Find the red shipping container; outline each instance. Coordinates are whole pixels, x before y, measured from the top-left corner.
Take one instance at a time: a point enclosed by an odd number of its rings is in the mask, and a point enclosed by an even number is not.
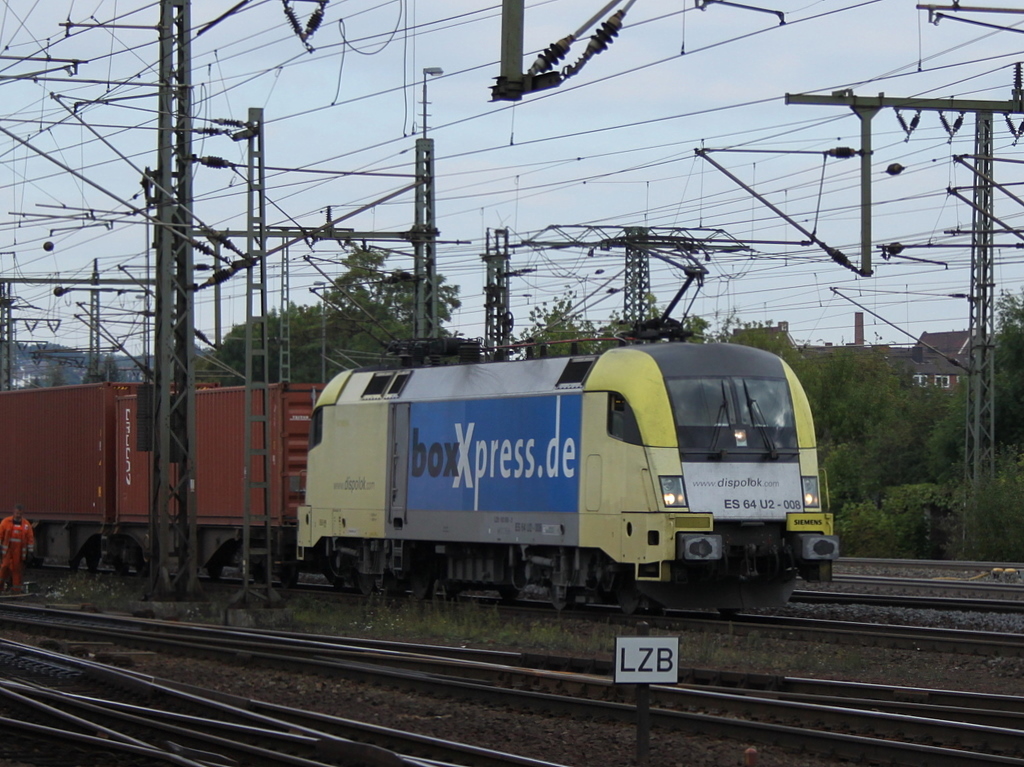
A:
[[[195,454],[197,523],[200,527],[241,526],[244,512],[245,412],[245,389],[241,387],[201,389],[196,394],[197,444]],[[309,422],[315,400],[322,386],[308,384],[275,384],[268,387],[269,415],[269,463],[271,472],[269,494],[273,525],[294,526],[304,487]],[[117,470],[116,519],[121,525],[146,524],[149,518],[150,498],[149,467],[153,454],[137,450],[136,398],[132,396],[117,399]]]
[[[79,521],[99,525],[112,520],[115,512],[115,466],[111,450],[115,437],[114,409],[116,396],[136,391],[136,384],[100,383],[76,386],[13,390],[0,393],[0,422],[4,436],[0,442],[0,463],[3,467],[3,479],[0,483],[0,511],[7,515],[15,503],[24,504],[27,518],[35,524],[47,521]]]

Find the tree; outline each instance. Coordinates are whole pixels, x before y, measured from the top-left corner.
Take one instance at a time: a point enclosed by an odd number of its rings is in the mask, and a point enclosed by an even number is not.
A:
[[[514,343],[546,347],[546,353],[555,356],[574,354],[594,354],[619,345],[613,335],[622,330],[614,322],[600,329],[594,322],[583,318],[576,310],[576,294],[570,291],[552,302],[550,309],[546,301],[531,308],[529,316],[530,326],[512,339]]]
[[[386,270],[387,253],[358,249],[341,260],[347,271],[322,290],[322,302],[309,306],[289,305],[287,309],[289,324],[291,381],[320,382],[323,366],[329,378],[339,370],[373,364],[380,362],[389,341],[412,338],[415,304],[415,278],[406,272]],[[197,361],[197,379],[242,385],[245,366],[245,325],[235,325],[225,337],[220,348],[202,355]],[[267,321],[270,380],[280,380],[280,311],[270,310]],[[453,310],[461,306],[458,287],[445,284],[444,277],[437,277],[439,322],[449,321]],[[326,366],[322,362],[322,350],[326,350]]]
[[[622,321],[617,313],[613,313],[607,324],[601,326],[583,317],[579,310],[575,292],[570,291],[553,301],[549,309],[548,301],[532,307],[529,316],[530,326],[513,339],[514,343],[534,345],[545,347],[546,353],[554,356],[574,354],[596,354],[619,345],[629,338],[633,329],[630,324]],[[701,318],[691,316],[683,319],[681,323],[683,329],[689,332],[693,341],[701,342],[710,324]],[[647,294],[645,318],[659,318],[664,312],[657,307],[653,294]]]
[[[101,361],[100,380],[110,382],[117,382],[121,380],[122,372],[118,365],[116,357],[110,354],[106,354]]]
[[[1016,446],[1019,451],[1024,444],[1024,289],[1017,293],[1002,293],[997,300],[997,326],[995,352],[995,397],[996,439],[1003,447]]]

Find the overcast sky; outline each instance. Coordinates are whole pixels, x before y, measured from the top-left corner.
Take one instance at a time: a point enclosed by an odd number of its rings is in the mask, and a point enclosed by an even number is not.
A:
[[[547,226],[670,227],[740,245],[703,262],[709,273],[692,311],[719,324],[732,312],[742,321],[786,321],[800,343],[851,342],[856,302],[913,335],[968,327],[969,238],[946,233],[971,227],[971,209],[946,191],[973,184],[971,172],[953,158],[973,152],[974,115],[925,112],[909,136],[892,108],[873,118],[874,277],[862,278],[843,267],[693,150],[713,148],[713,159],[827,244],[859,262],[859,159],[825,159],[823,152],[838,146],[860,148],[860,120],[845,106],[785,105],[785,94],[853,90],[857,95],[1010,100],[1015,62],[1022,60],[1021,14],[952,12],[937,25],[910,0],[778,0],[757,9],[710,2],[703,9],[674,0],[635,0],[614,43],[556,89],[530,94],[517,104],[489,101],[500,52],[500,5],[462,0],[331,0],[323,5],[324,21],[304,43],[292,30],[281,0],[252,0],[193,40],[195,127],[212,128],[216,119],[245,119],[251,106],[266,110],[269,222],[274,226],[313,226],[368,205],[405,187],[413,170],[415,136],[422,130],[423,68],[444,69],[427,83],[429,134],[435,141],[440,272],[461,287],[463,306],[451,326],[469,337],[482,335],[484,238],[488,228],[507,227],[513,245],[536,238]],[[33,147],[1,134],[0,273],[21,278],[88,277],[96,258],[103,276],[142,275],[150,230],[128,206],[142,206],[140,172],[155,165],[156,2],[125,0],[25,0],[5,4],[0,22],[4,51],[0,126]],[[512,282],[513,312],[521,329],[534,305],[571,293],[585,317],[600,323],[621,310],[622,252],[514,247],[513,268],[536,270]],[[17,285],[17,339],[87,345],[82,291],[54,298],[51,285]],[[196,216],[211,227],[242,229],[246,211],[244,170],[195,168]],[[527,2],[524,70],[545,46],[575,31],[605,6],[604,0]],[[290,247],[291,300],[310,303],[312,283],[323,279],[304,258],[311,255],[332,276],[338,246]],[[405,192],[344,222],[357,230],[405,231],[413,224],[413,195]],[[107,330],[137,349],[139,296],[103,294]],[[1004,115],[995,117],[996,179],[1015,185],[1023,156]],[[1019,291],[1022,269],[1015,235],[1000,234],[996,256],[997,290]],[[245,164],[245,142],[197,134],[194,153]],[[683,280],[677,268],[652,264],[652,287],[664,305]],[[237,0],[194,2],[193,27],[196,32],[237,4]],[[868,314],[868,342],[907,343],[910,337]],[[240,276],[226,285],[226,324],[244,320],[244,306],[229,298],[245,288]],[[996,214],[1012,226],[1021,221],[1020,203],[997,192]],[[212,333],[212,291],[198,298],[198,326]],[[289,0],[301,29],[319,0]],[[396,251],[391,267],[411,269],[411,248],[382,242]],[[878,244],[902,242],[906,258],[881,259]],[[274,257],[272,303],[280,302],[280,259]],[[587,44],[583,38],[562,63],[576,62]],[[893,162],[907,168],[895,177],[884,172]],[[902,111],[902,121],[909,129],[915,113]],[[390,175],[339,175],[356,170]]]

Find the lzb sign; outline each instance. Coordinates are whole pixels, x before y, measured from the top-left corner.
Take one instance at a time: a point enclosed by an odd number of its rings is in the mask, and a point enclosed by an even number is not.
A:
[[[614,683],[676,683],[678,679],[678,637],[616,637]]]

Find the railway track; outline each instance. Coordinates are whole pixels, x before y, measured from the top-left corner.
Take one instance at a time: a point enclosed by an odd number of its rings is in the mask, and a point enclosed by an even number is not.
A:
[[[1024,764],[1024,716],[1015,711],[1016,698],[905,688],[893,688],[775,677],[720,674],[690,669],[681,676],[681,685],[652,687],[652,722],[656,728],[675,729],[838,755],[850,759],[877,760],[900,764]],[[512,653],[297,635],[284,632],[242,631],[96,615],[83,615],[45,609],[3,605],[0,623],[65,635],[61,648],[74,653],[78,640],[66,638],[85,636],[95,654],[99,641],[214,658],[224,661],[368,681],[464,699],[584,717],[631,721],[635,716],[631,688],[612,684],[607,663]],[[268,703],[248,701],[244,706],[253,712],[314,729],[319,715],[283,710]]]
[[[185,767],[244,764],[316,767],[341,764],[380,767],[414,767],[426,763],[471,765],[479,767],[559,767],[550,763],[296,709],[288,709],[176,683],[166,683],[87,660],[0,639],[0,714],[6,726],[0,752],[8,759],[30,763],[158,765],[170,764]]]

